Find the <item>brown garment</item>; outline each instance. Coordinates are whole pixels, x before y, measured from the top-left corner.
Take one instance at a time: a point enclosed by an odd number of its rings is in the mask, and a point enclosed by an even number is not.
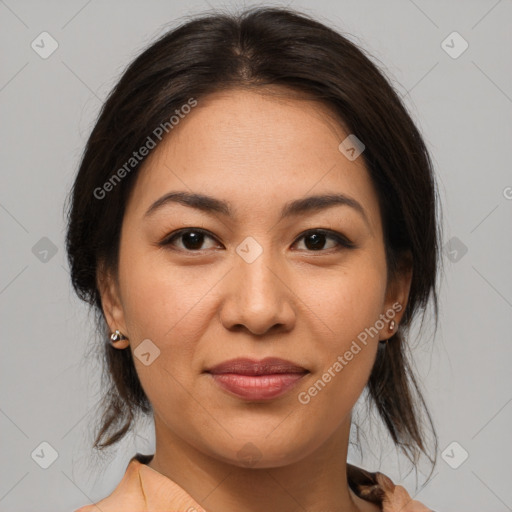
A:
[[[129,462],[123,479],[109,496],[95,504],[83,506],[73,512],[206,512],[188,493],[172,480],[147,466],[154,456],[137,453]],[[356,495],[362,499],[380,506],[383,512],[433,512],[419,502],[411,498],[403,486],[396,485],[386,476],[379,472],[372,473],[352,465],[348,463],[347,468],[348,484]]]

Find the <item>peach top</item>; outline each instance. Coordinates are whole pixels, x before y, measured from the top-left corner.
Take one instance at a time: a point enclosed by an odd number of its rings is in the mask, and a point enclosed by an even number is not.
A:
[[[144,455],[137,453],[129,462],[123,478],[119,484],[109,496],[94,504],[83,506],[73,512],[207,512],[182,488],[172,480],[146,465],[151,461],[153,455]],[[417,501],[412,499],[404,487],[394,484],[390,478],[379,472],[372,473],[347,463],[347,473],[349,485],[356,495],[362,499],[380,505],[382,512],[435,512]]]

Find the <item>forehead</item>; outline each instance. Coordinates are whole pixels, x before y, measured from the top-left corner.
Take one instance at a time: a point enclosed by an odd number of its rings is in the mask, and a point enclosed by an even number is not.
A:
[[[201,99],[189,114],[185,115],[147,158],[137,178],[127,212],[142,217],[150,204],[167,192],[178,190],[210,195],[229,202],[235,213],[252,212],[270,213],[273,207],[277,207],[290,200],[312,194],[340,192],[351,196],[363,203],[374,223],[378,221],[377,197],[361,156],[351,162],[337,149],[348,133],[325,105],[315,101],[245,90],[233,90],[213,94]]]

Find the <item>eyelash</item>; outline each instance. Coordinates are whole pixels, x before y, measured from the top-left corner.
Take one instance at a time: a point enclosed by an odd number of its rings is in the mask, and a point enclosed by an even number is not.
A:
[[[351,249],[356,247],[356,245],[344,236],[335,231],[317,228],[308,230],[303,233],[295,240],[294,244],[309,235],[318,233],[323,235],[336,241],[339,248],[321,249],[317,251],[312,250],[308,250],[305,252],[318,253],[334,250],[339,251],[345,249]],[[185,228],[175,231],[166,237],[157,245],[167,247],[171,246],[174,241],[185,234],[192,232],[204,235],[215,240],[217,239],[207,231],[200,228]],[[193,250],[177,248],[173,248],[173,249],[184,252],[193,253],[200,253],[202,249]]]

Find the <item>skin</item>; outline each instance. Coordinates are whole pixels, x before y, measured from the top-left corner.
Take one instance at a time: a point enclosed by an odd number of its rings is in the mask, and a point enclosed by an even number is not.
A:
[[[391,337],[387,321],[379,332],[306,406],[298,402],[298,392],[307,391],[366,328],[372,326],[395,302],[406,305],[412,273],[405,271],[388,283],[381,219],[377,195],[361,157],[350,162],[337,147],[348,134],[324,106],[313,101],[236,89],[204,97],[147,158],[128,202],[122,227],[118,275],[99,279],[105,316],[111,330],[119,329],[128,339],[117,344],[117,348],[135,350],[142,340],[150,339],[161,353],[148,367],[134,356],[137,373],[154,410],[156,451],[150,467],[175,481],[210,512],[251,511],[376,511],[378,507],[356,497],[347,484],[346,461],[352,409],[368,380],[380,340]],[[310,370],[293,390],[275,400],[249,402],[224,392],[203,370],[233,357],[263,358],[269,355],[290,360]],[[144,214],[157,199],[171,191],[199,192],[229,202],[234,217],[201,211],[178,203],[168,204],[145,219]],[[361,203],[368,221],[355,209],[342,204],[277,221],[282,207],[288,201],[322,193],[344,193]],[[328,236],[316,251],[303,232],[321,228],[336,231],[353,242],[356,248],[345,248]],[[210,232],[195,247],[185,235],[174,240],[173,245],[159,246],[159,242],[181,228],[201,228]],[[237,247],[248,236],[255,238],[264,252],[250,264],[236,253]],[[248,442],[256,446],[260,459],[250,468],[237,454]],[[393,318],[398,325],[404,309]]]

